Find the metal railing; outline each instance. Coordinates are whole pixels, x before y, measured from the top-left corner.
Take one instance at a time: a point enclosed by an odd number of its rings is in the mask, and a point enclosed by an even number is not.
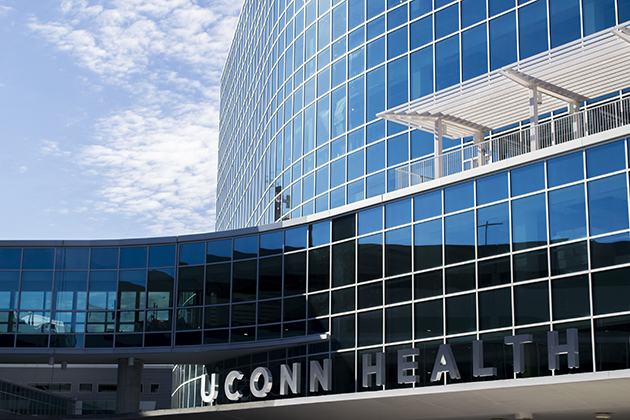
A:
[[[476,143],[468,143],[455,150],[450,151],[441,155],[424,159],[396,168],[396,179],[395,186],[397,190],[493,163],[501,161],[533,151],[553,146],[630,124],[630,98],[623,98],[563,116],[542,120],[538,125],[524,125],[516,131]]]

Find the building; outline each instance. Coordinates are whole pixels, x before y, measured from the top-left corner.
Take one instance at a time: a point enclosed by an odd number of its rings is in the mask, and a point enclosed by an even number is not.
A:
[[[65,398],[37,389],[1,380],[0,383],[0,415],[4,416],[11,415],[62,415],[73,414],[76,401],[70,398]]]
[[[4,363],[84,363],[118,363],[118,412],[137,411],[142,364],[174,363],[171,411],[154,413],[153,417],[299,418],[502,419],[615,418],[629,416],[630,358],[630,222],[628,189],[630,122],[630,2],[623,0],[413,0],[277,1],[246,1],[223,76],[218,203],[218,232],[177,237],[111,241],[0,241],[0,354]]]

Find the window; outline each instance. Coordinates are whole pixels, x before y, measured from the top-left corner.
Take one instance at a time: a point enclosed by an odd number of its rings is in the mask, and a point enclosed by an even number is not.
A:
[[[91,392],[89,393],[93,392],[93,384],[89,383],[80,383],[79,386],[79,392],[84,392],[86,393]]]
[[[99,384],[98,387],[98,392],[101,393],[115,393],[117,390],[117,385],[115,384]]]

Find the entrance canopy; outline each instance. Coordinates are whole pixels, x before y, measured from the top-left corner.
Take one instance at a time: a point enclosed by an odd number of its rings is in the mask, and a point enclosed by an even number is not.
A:
[[[583,102],[630,86],[630,24],[626,24],[588,36],[478,77],[377,114],[378,117],[432,133],[436,131],[436,119],[442,122],[441,135],[454,139],[484,133],[532,118],[532,109],[541,114],[568,107],[570,111]]]

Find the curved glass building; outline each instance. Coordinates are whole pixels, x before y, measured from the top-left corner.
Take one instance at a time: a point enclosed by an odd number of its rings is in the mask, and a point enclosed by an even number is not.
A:
[[[378,113],[476,78],[626,21],[630,19],[630,3],[626,0],[411,0],[268,0],[245,2],[222,78],[216,226],[218,230],[252,226],[313,214],[395,190],[395,168],[434,155],[432,135],[377,118]],[[460,147],[465,138],[450,139],[443,144],[444,150]]]
[[[586,419],[630,416],[626,390],[630,387],[630,65],[630,0],[344,0],[246,1],[222,79],[217,232],[190,236],[112,241],[0,241],[0,356],[8,363],[44,363],[52,355],[57,361],[118,363],[119,378],[135,376],[144,363],[173,363],[173,408],[203,407],[218,418],[304,418],[322,418],[335,413],[336,418],[495,419]]]

